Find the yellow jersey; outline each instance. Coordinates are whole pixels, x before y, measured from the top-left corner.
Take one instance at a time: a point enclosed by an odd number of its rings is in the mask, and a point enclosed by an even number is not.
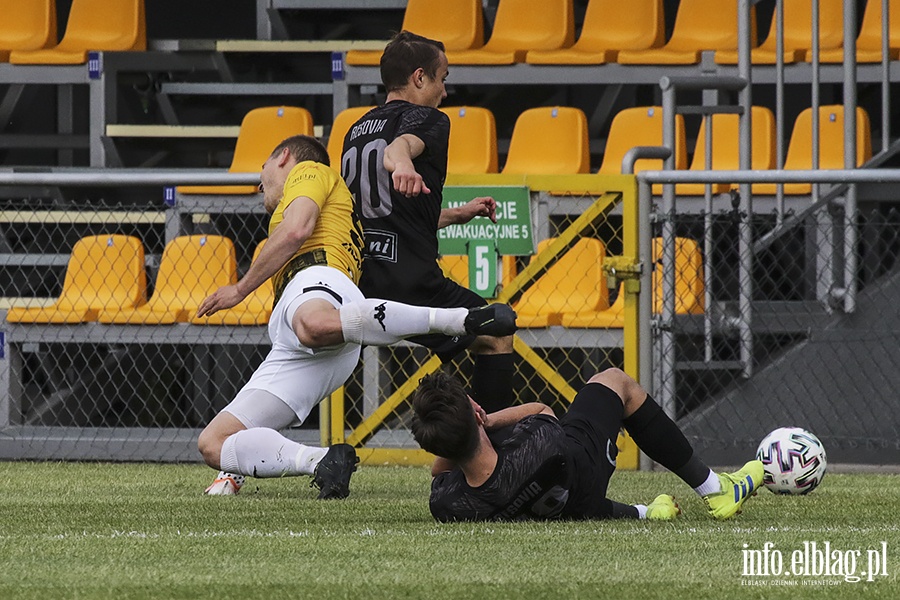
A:
[[[268,232],[270,236],[284,218],[284,209],[300,196],[312,199],[319,208],[320,213],[313,232],[293,257],[272,278],[277,298],[279,298],[285,286],[298,271],[312,264],[326,264],[344,273],[355,283],[359,281],[362,258],[363,235],[360,221],[354,210],[353,199],[344,181],[337,172],[325,165],[314,161],[305,161],[296,165],[290,172],[285,183],[283,196],[273,213],[269,223]]]

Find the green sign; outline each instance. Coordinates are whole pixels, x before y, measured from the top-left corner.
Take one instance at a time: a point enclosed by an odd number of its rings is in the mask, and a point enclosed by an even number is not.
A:
[[[495,241],[487,238],[487,240],[471,240],[468,245],[469,288],[484,298],[492,298],[496,296],[498,277],[498,268],[499,258]]]
[[[486,217],[476,217],[466,224],[450,225],[438,230],[439,252],[443,255],[468,255],[467,243],[473,240],[494,240],[500,255],[531,255],[535,252],[533,237],[530,206],[529,188],[513,186],[486,186],[466,187],[445,187],[443,191],[443,208],[454,208],[465,204],[478,196],[492,196],[496,202],[496,224]]]

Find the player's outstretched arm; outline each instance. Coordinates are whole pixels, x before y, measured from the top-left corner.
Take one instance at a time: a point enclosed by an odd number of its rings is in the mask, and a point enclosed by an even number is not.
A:
[[[544,414],[555,418],[555,414],[551,408],[543,403],[535,402],[513,406],[493,413],[487,414],[485,418],[484,427],[487,431],[512,425],[526,417],[537,414]]]
[[[301,196],[293,200],[284,210],[284,219],[274,230],[256,260],[251,265],[244,277],[235,284],[221,287],[202,302],[198,309],[197,316],[211,315],[220,310],[231,308],[239,303],[255,289],[281,269],[300,248],[313,231],[319,215],[319,206],[310,198]]]
[[[431,190],[426,186],[422,177],[415,169],[412,161],[425,151],[425,143],[419,138],[411,134],[403,134],[390,143],[385,149],[383,163],[384,167],[391,175],[394,188],[398,192],[408,197],[413,197],[423,193],[429,194]]]
[[[477,197],[464,205],[452,208],[442,209],[439,220],[438,229],[454,224],[463,224],[467,223],[476,217],[488,217],[492,222],[496,223],[496,201],[491,197]]]

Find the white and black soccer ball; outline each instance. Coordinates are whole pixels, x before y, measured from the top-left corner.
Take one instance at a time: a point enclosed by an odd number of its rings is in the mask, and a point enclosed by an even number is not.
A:
[[[771,492],[782,494],[807,494],[816,488],[822,481],[825,475],[827,464],[826,452],[820,440],[812,433],[804,429],[796,427],[782,427],[771,432],[760,443],[756,456],[764,465],[764,484]]]

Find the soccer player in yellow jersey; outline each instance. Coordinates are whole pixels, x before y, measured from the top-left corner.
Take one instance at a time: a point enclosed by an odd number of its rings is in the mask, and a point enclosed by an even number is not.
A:
[[[317,403],[345,382],[358,362],[361,345],[387,345],[413,335],[432,333],[508,336],[515,332],[515,314],[509,306],[495,304],[474,309],[438,309],[365,298],[356,286],[360,276],[362,233],[349,190],[339,174],[330,167],[327,151],[314,137],[294,135],[278,145],[262,167],[260,187],[267,212],[271,213],[268,242],[244,276],[235,284],[222,287],[202,302],[197,313],[201,317],[236,305],[267,279],[272,278],[277,296],[268,327],[272,350],[237,395],[202,431],[197,445],[207,464],[221,472],[206,492],[215,495],[236,494],[246,476],[261,477],[312,475],[321,499],[345,497],[349,494],[349,481],[358,461],[354,448],[342,443],[328,448],[309,447],[285,438],[278,430],[303,422]]]

